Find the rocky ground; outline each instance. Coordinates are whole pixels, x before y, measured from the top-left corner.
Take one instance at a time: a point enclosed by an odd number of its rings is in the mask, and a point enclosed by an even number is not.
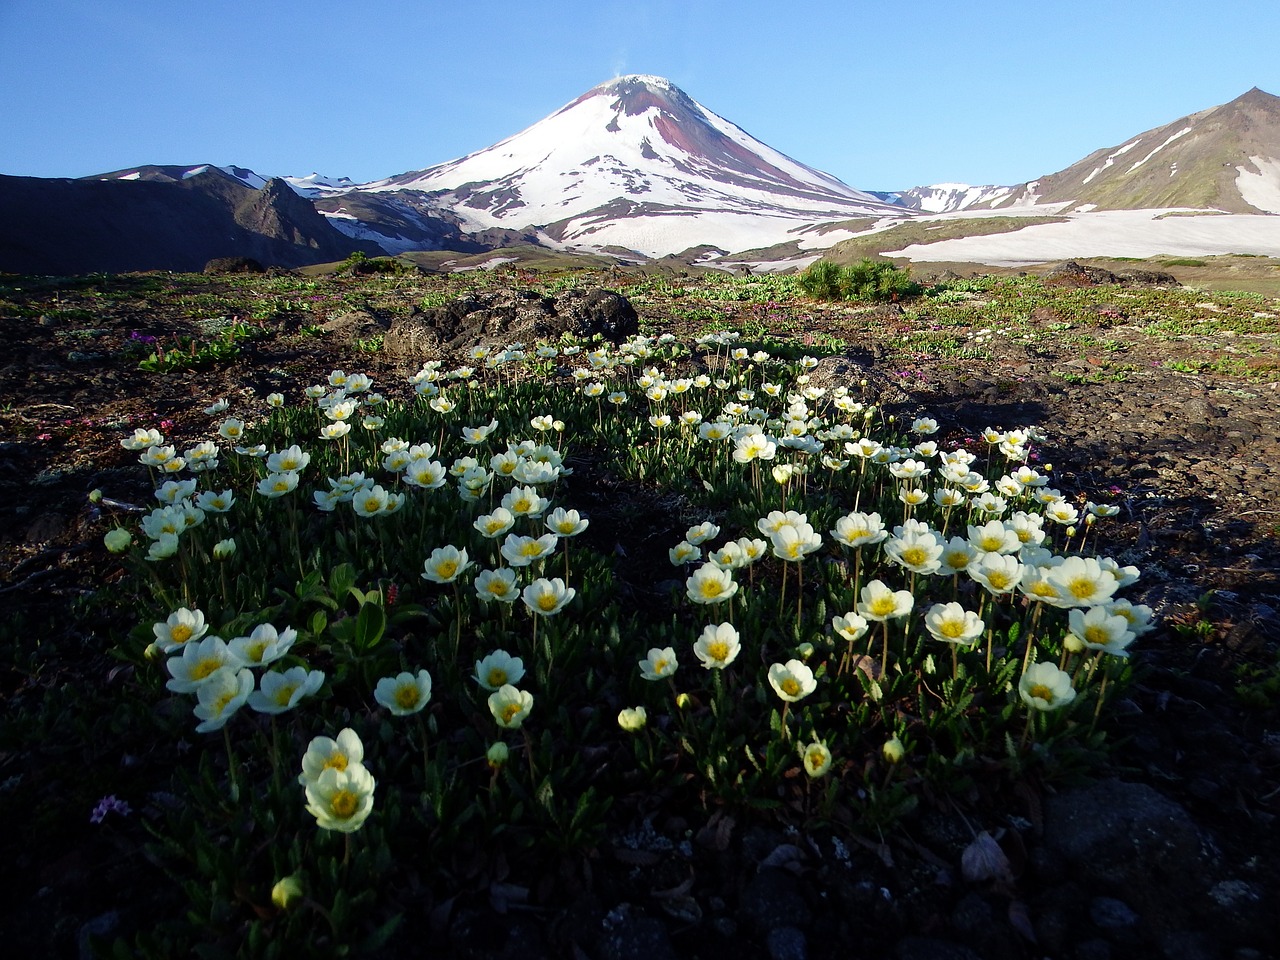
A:
[[[1280,383],[1176,371],[1166,360],[1204,356],[1205,342],[1143,338],[1110,315],[1098,316],[1110,339],[1124,341],[1129,362],[1123,373],[1060,335],[1051,316],[1031,341],[994,335],[978,355],[943,364],[918,344],[896,310],[792,305],[783,333],[816,345],[841,343],[822,363],[821,376],[863,380],[902,416],[934,415],[948,432],[1035,422],[1046,430],[1045,457],[1063,489],[1118,488],[1126,509],[1099,532],[1109,552],[1144,571],[1133,599],[1153,606],[1162,622],[1134,656],[1139,669],[1111,731],[1124,742],[1107,767],[1075,787],[1028,785],[1006,808],[974,816],[942,802],[911,818],[900,831],[856,845],[830,835],[805,836],[698,812],[637,821],[598,849],[574,900],[508,908],[501,898],[459,904],[439,919],[442,942],[457,956],[703,956],[965,958],[1260,958],[1276,956],[1280,894],[1280,683],[1277,666],[1280,548]],[[199,332],[189,300],[226,290],[229,303],[245,295],[240,282],[138,276],[73,283],[6,280],[0,293],[0,618],[5,622],[0,697],[50,726],[37,733],[5,723],[0,744],[0,808],[6,819],[0,927],[31,956],[74,955],[91,929],[109,933],[139,921],[112,896],[114,884],[141,895],[165,881],[136,859],[121,877],[122,848],[86,823],[92,804],[67,770],[126,764],[106,735],[69,713],[43,714],[32,704],[69,702],[68,690],[115,677],[105,650],[119,624],[85,623],[86,598],[120,573],[101,545],[102,523],[87,494],[98,487],[122,499],[145,498],[132,457],[118,446],[126,428],[160,424],[180,440],[202,438],[209,401],[344,367],[390,383],[419,362],[378,346],[421,301],[421,288],[406,292],[401,310],[382,300],[352,307],[358,279],[319,281],[304,311],[283,309],[255,320],[265,335],[243,342],[235,361],[168,375],[138,370],[141,339]],[[961,857],[984,828],[995,838],[1008,866],[992,879],[967,880]],[[688,300],[636,299],[645,328],[689,331]],[[627,278],[614,273],[585,280],[618,289]]]

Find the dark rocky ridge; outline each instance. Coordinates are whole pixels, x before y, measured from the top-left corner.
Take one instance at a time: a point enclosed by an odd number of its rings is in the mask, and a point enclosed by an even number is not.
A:
[[[52,275],[155,270],[198,272],[213,258],[248,257],[270,266],[291,267],[341,260],[357,251],[380,256],[381,248],[367,241],[354,240],[335,230],[310,202],[296,194],[283,180],[271,180],[259,191],[213,168],[184,178],[74,180],[0,176],[0,220],[6,227],[0,239],[0,271]]]

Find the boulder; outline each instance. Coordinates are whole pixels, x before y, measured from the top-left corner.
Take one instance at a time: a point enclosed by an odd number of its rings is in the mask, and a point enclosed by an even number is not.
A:
[[[516,341],[558,340],[565,333],[584,340],[598,335],[615,344],[638,332],[638,316],[628,300],[616,292],[596,288],[591,290],[572,289],[549,298],[528,290],[511,290],[474,294],[459,298],[446,306],[420,311],[394,321],[386,335],[383,349],[391,355],[412,361],[455,355],[479,344],[497,349]]]
[[[244,256],[215,257],[206,263],[202,272],[207,275],[246,274],[261,274],[265,272],[265,267],[258,260]]]

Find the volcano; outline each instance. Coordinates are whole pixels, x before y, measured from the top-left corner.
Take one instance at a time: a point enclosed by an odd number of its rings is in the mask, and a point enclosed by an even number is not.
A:
[[[449,162],[349,189],[317,192],[317,205],[340,230],[377,241],[391,252],[415,248],[421,240],[398,229],[384,232],[378,210],[386,210],[386,222],[404,225],[407,215],[449,216],[465,234],[501,230],[563,249],[623,249],[657,257],[708,244],[727,252],[813,238],[815,247],[832,243],[817,236],[816,225],[863,217],[904,216],[905,210],[788,157],[705,108],[667,80],[635,74],[597,86],[529,128],[490,147]]]

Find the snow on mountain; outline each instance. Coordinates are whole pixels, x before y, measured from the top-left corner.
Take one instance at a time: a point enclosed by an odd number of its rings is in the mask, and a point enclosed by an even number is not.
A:
[[[1280,212],[1280,98],[1255,88],[1228,103],[1196,112],[1128,139],[1118,146],[1097,150],[1067,168],[1010,190],[1004,198],[978,201],[974,205],[997,210],[1004,204],[1062,203],[1077,211],[1189,208],[1243,214]]]
[[[964,210],[976,204],[990,203],[993,207],[1009,196],[1016,188],[1011,186],[984,185],[978,186],[960,183],[940,183],[889,193],[876,193],[875,195],[910,210],[925,213],[950,213]]]
[[[433,206],[452,212],[470,232],[495,228],[538,229],[556,245],[571,248],[626,247],[654,257],[677,252],[702,243],[735,250],[786,242],[797,229],[817,222],[903,213],[902,209],[783,155],[702,106],[665,79],[633,74],[596,87],[533,126],[490,147],[453,161],[361,186],[361,194],[427,193]]]
[[[327,177],[313,172],[303,177],[287,176],[282,178],[300,195],[310,198],[349,191],[357,186],[349,177]]]

